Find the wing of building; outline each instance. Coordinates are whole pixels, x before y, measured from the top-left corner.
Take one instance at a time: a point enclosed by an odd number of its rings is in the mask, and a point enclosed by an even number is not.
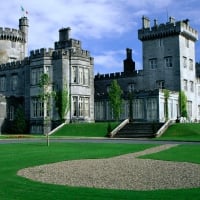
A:
[[[55,49],[46,49],[44,48],[30,52],[30,56],[26,58],[28,27],[28,19],[24,17],[19,20],[19,30],[3,29],[0,30],[0,59],[2,64],[0,66],[0,97],[1,101],[0,108],[1,112],[0,117],[1,132],[12,132],[15,127],[14,125],[16,113],[21,109],[21,114],[23,115],[28,128],[26,131],[33,133],[46,133],[61,123],[63,120],[67,122],[80,121],[84,121],[89,122],[94,121],[94,90],[93,67],[93,59],[90,55],[90,52],[82,49],[81,45],[81,41],[70,38],[70,28],[64,28],[59,30],[59,41],[55,42]],[[48,78],[48,84],[44,83],[41,85],[43,74]]]
[[[95,77],[95,119],[100,121],[103,120],[113,120],[112,110],[109,103],[108,93],[112,80],[116,79],[118,83],[123,91],[123,102],[120,119],[122,120],[130,117],[130,100],[129,96],[130,92],[133,96],[132,111],[133,109],[133,119],[137,121],[156,121],[163,122],[169,119],[175,120],[181,116],[181,107],[179,101],[179,92],[181,91],[187,96],[187,119],[191,121],[200,121],[200,91],[199,64],[196,66],[195,55],[195,43],[198,39],[198,32],[190,26],[188,19],[181,21],[176,21],[171,16],[166,24],[158,24],[157,20],[154,20],[152,27],[150,24],[150,20],[146,17],[142,17],[142,28],[138,32],[138,39],[142,42],[143,64],[143,69],[139,71],[135,70],[135,64],[132,59],[132,55],[131,49],[127,49],[127,57],[124,61],[124,71],[107,74],[97,74]],[[166,99],[166,91],[170,92],[169,95]]]

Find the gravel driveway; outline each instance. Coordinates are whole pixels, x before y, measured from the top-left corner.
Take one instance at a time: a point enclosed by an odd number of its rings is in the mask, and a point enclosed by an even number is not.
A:
[[[34,180],[42,182],[62,185],[75,186],[89,187],[113,189],[138,190],[174,189],[185,188],[193,188],[200,187],[200,165],[184,162],[161,161],[148,159],[139,159],[136,157],[143,155],[161,151],[177,146],[173,144],[168,144],[148,149],[140,152],[128,154],[106,159],[90,159],[67,161],[28,168],[18,171],[18,175]]]

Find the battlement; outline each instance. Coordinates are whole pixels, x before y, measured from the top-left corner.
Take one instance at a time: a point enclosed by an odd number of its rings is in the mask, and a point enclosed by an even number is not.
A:
[[[26,57],[24,60],[11,62],[3,64],[0,65],[0,71],[8,70],[11,69],[15,69],[23,67],[25,67],[25,66],[30,64],[30,60],[29,57]]]
[[[150,20],[148,18],[144,17],[141,19],[143,20],[142,29],[139,29],[138,32],[138,38],[142,41],[154,39],[158,38],[165,37],[182,34],[182,35],[186,36],[192,40],[194,41],[198,40],[198,32],[189,25],[189,20],[187,19],[182,21],[178,21],[176,22],[174,18],[170,17],[168,22],[165,25],[164,23],[158,24],[156,19],[155,21],[154,19],[154,24],[151,28],[150,24]]]
[[[113,79],[117,79],[121,78],[130,77],[143,76],[143,70],[139,70],[137,71],[132,72],[134,73],[128,74],[127,74],[123,72],[110,73],[106,74],[99,74],[95,75],[95,79],[96,81],[99,80]]]
[[[39,49],[30,51],[30,57],[33,58],[33,57],[36,58],[43,57],[47,57],[52,56],[54,49],[50,48],[49,49],[43,48]]]
[[[3,40],[19,41],[23,41],[24,43],[25,39],[24,33],[19,30],[15,29],[13,29],[5,27],[6,28],[0,27],[0,39]]]
[[[61,41],[55,42],[55,49],[61,49],[72,48],[72,47],[76,48],[80,48],[81,50],[81,41],[73,39],[70,39],[66,41]]]

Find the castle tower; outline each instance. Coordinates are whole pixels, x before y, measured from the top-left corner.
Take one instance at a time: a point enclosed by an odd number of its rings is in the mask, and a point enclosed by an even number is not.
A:
[[[15,29],[5,28],[0,28],[0,64],[14,61],[19,60],[23,60],[27,54],[28,33],[28,19],[25,17],[21,17],[23,18],[19,19],[19,30]]]
[[[152,27],[150,25],[150,20],[144,16],[142,19],[142,29],[138,30],[138,38],[142,41],[143,59],[143,63],[145,82],[144,89],[148,89],[165,88],[170,90],[177,91],[184,90],[186,82],[188,83],[195,80],[195,41],[198,40],[198,35],[197,31],[192,28],[189,24],[189,20],[177,21],[171,16],[166,24],[158,24],[157,20],[154,20],[154,23]]]
[[[25,41],[24,46],[24,57],[27,57],[28,55],[28,27],[29,27],[28,23],[28,19],[27,17],[23,17],[19,19],[19,30],[23,33]]]
[[[151,28],[149,20],[143,17],[142,29],[138,30],[138,38],[142,41],[143,57],[144,79],[144,89],[162,89],[164,88],[173,91],[182,91],[186,94],[187,98],[187,107],[188,117],[194,120],[197,116],[197,108],[199,104],[196,97],[197,93],[196,86],[195,47],[195,43],[198,39],[198,32],[189,25],[189,21],[188,19],[176,22],[174,18],[170,17],[168,22],[164,24],[158,24],[155,19],[154,24]]]

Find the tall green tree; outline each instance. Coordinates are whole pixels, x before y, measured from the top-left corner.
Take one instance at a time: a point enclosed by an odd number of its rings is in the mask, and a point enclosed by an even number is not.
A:
[[[57,108],[59,116],[62,122],[66,121],[65,120],[65,117],[69,109],[69,97],[68,93],[67,88],[62,89],[64,90],[60,90],[56,92],[55,99],[56,108]]]
[[[15,134],[24,134],[26,131],[27,126],[26,123],[24,111],[21,105],[16,109],[16,110],[13,122],[13,127],[11,128],[13,128],[12,132]]]
[[[108,93],[110,102],[113,112],[114,118],[116,121],[119,120],[120,115],[121,111],[122,99],[122,91],[117,81],[118,80],[113,80],[111,83],[111,85],[109,89],[109,92]]]
[[[179,94],[179,103],[180,113],[181,117],[187,117],[187,97],[184,92],[185,91],[180,91]]]

